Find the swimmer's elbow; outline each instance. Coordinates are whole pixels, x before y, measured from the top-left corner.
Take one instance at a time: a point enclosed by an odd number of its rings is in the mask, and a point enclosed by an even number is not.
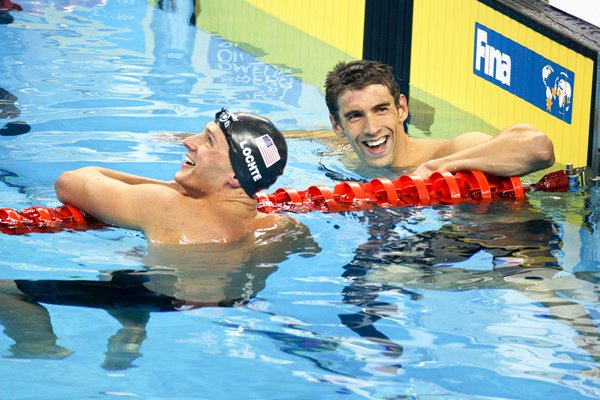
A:
[[[525,151],[530,162],[532,170],[541,170],[552,166],[555,161],[555,157],[553,144],[548,136],[533,126],[528,124],[518,124],[510,127],[505,130],[505,133],[518,138],[516,143],[520,143],[519,148]]]
[[[70,198],[70,194],[71,190],[70,189],[72,180],[72,175],[73,175],[72,171],[66,171],[61,174],[55,182],[54,187],[55,192],[59,200],[64,203],[69,203],[68,199]]]
[[[532,157],[536,165],[537,169],[543,169],[551,167],[555,161],[555,156],[553,144],[549,137],[543,133],[535,129],[532,134],[530,147],[533,153]]]
[[[58,178],[55,182],[54,187],[55,192],[59,200],[64,203],[73,204],[75,203],[77,198],[81,196],[85,179],[83,179],[82,172],[84,169],[79,170],[65,171]]]

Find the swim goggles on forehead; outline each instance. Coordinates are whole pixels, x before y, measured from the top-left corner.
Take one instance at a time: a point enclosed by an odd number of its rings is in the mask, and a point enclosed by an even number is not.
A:
[[[224,108],[215,114],[215,121],[223,133],[229,146],[229,157],[236,177],[247,194],[252,198],[257,191],[269,187],[282,173],[287,161],[287,145],[283,136],[273,123],[266,118],[243,112],[231,113]]]
[[[226,139],[230,148],[234,147],[233,146],[233,139],[231,135],[231,126],[234,120],[234,117],[227,109],[223,108],[215,114],[215,122],[218,124]]]

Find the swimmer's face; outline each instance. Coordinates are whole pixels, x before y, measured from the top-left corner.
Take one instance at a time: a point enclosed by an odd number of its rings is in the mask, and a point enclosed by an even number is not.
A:
[[[179,183],[189,191],[201,193],[206,193],[224,188],[230,181],[234,177],[234,173],[229,158],[229,146],[225,136],[218,125],[214,122],[209,122],[205,127],[202,133],[188,137],[182,142],[187,150],[185,158],[180,171],[175,174],[175,181]]]
[[[337,98],[339,109],[337,119],[330,115],[330,120],[334,131],[339,137],[346,138],[359,158],[369,166],[377,168],[391,167],[396,160],[399,142],[399,135],[406,135],[402,124],[409,114],[405,96],[400,95],[399,104],[395,104],[394,100],[387,87],[379,84],[374,84],[358,90],[347,89]]]

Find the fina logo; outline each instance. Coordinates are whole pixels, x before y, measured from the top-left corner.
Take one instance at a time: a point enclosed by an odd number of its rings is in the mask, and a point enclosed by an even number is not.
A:
[[[571,124],[573,93],[575,75],[572,71],[511,39],[481,24],[476,22],[474,34],[473,61],[473,73],[496,86],[522,99],[568,124]]]
[[[546,110],[551,112],[554,104],[558,101],[558,112],[561,114],[565,114],[569,112],[571,107],[572,87],[568,75],[564,72],[556,73],[551,65],[545,65],[542,69],[542,78],[546,91]]]
[[[481,71],[481,65],[483,61],[483,73],[489,77],[491,77],[505,85],[510,86],[511,80],[511,59],[509,55],[503,53],[487,43],[488,33],[484,30],[480,28],[476,28],[476,43],[475,68],[477,71]]]

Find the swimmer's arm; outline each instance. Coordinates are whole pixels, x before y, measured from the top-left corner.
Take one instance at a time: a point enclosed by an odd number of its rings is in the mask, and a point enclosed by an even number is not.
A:
[[[324,130],[288,130],[282,132],[286,138],[298,138],[319,139],[326,139],[324,140],[330,139],[335,136],[332,130],[322,129]]]
[[[95,167],[87,167],[65,172],[56,180],[55,189],[57,196],[61,202],[72,205],[99,220],[106,223],[127,228],[142,229],[147,223],[146,219],[151,218],[147,208],[153,206],[157,198],[161,197],[168,186],[176,190],[175,186],[167,182]]]
[[[82,168],[82,173],[89,174],[93,174],[95,173],[100,174],[108,178],[117,180],[130,185],[145,184],[149,183],[152,184],[157,184],[169,186],[173,186],[173,182],[160,180],[118,171],[100,167],[91,166]]]
[[[522,176],[552,166],[554,162],[554,151],[552,141],[544,134],[528,124],[518,124],[505,129],[493,137],[479,132],[471,132],[463,134],[450,141],[448,146],[443,148],[435,154],[436,158],[420,165],[414,172],[424,177],[428,177],[435,171],[443,170],[452,172],[475,169],[498,176]]]
[[[327,146],[326,154],[336,154],[338,153],[346,155],[351,151],[347,140],[338,136],[331,130],[322,129],[324,130],[290,130],[282,132],[287,139],[298,139],[296,138],[314,140],[321,144]]]

